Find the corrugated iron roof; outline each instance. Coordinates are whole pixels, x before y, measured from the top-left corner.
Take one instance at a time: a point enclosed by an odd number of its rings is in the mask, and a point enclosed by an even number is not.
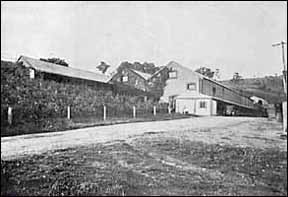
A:
[[[163,69],[167,68],[167,66],[163,66],[161,67],[160,68],[160,69],[154,73],[153,73],[149,79],[153,78],[154,77],[159,73],[163,71],[161,70],[165,70]]]
[[[147,80],[153,75],[146,73],[144,73],[133,69],[129,69],[131,70],[139,75],[146,80]]]
[[[18,62],[22,62],[26,66],[31,67],[42,72],[43,72],[65,76],[75,78],[100,82],[104,83],[108,83],[110,79],[110,77],[106,75],[92,72],[74,68],[68,67],[63,66],[52,63],[47,62],[32,58],[25,56],[20,56],[20,58],[16,61]]]

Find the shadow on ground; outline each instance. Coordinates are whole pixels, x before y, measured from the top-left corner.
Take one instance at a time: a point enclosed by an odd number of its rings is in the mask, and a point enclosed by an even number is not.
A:
[[[141,136],[124,141],[117,141],[85,147],[60,150],[39,155],[31,156],[22,159],[9,161],[1,161],[1,195],[120,195],[280,195],[287,196],[287,152],[274,149],[263,149],[245,148],[214,144],[208,144],[178,138],[166,137],[152,133],[146,133]]]

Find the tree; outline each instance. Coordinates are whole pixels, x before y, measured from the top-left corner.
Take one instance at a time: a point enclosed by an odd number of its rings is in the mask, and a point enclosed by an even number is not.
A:
[[[238,81],[243,80],[242,76],[239,76],[241,75],[237,72],[235,72],[232,79],[233,82],[240,82]]]
[[[195,70],[195,72],[197,72],[203,75],[208,77],[209,78],[213,78],[214,77],[214,73],[216,73],[209,68],[205,67],[201,67]]]
[[[159,67],[155,66],[155,64],[154,63],[150,63],[144,62],[142,65],[140,62],[136,62],[132,63],[125,61],[124,63],[123,61],[117,69],[118,74],[119,73],[121,72],[123,68],[127,68],[136,70],[142,72],[150,74],[152,74],[159,70]]]
[[[70,65],[63,59],[57,58],[58,57],[54,57],[52,58],[47,58],[49,59],[41,58],[39,59],[42,61],[48,62],[52,63],[67,67]]]
[[[214,79],[216,80],[220,80],[221,76],[220,74],[220,70],[218,69],[216,69],[214,75]]]
[[[107,71],[110,66],[111,65],[106,64],[105,62],[101,61],[100,66],[99,64],[96,68],[102,72],[103,74]]]

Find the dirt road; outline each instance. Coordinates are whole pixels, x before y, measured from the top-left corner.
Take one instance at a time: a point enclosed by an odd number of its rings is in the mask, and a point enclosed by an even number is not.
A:
[[[95,127],[73,130],[62,132],[57,132],[41,134],[33,134],[1,138],[1,159],[7,160],[20,157],[27,155],[38,154],[48,151],[73,147],[81,145],[86,145],[107,142],[117,140],[128,140],[136,136],[151,132],[160,134],[164,136],[173,136],[182,139],[186,138],[193,141],[201,141],[212,144],[232,144],[236,146],[250,146],[260,148],[278,148],[282,150],[287,150],[287,141],[283,140],[279,137],[282,132],[281,124],[274,121],[270,121],[265,118],[235,117],[195,117],[188,119],[182,119],[165,121],[161,121],[134,123]]]

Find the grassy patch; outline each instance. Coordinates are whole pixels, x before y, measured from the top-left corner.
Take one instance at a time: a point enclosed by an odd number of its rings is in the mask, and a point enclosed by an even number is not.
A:
[[[77,118],[73,118],[69,120],[65,118],[50,119],[42,122],[24,122],[20,124],[9,126],[10,125],[1,126],[1,137],[27,134],[40,133],[46,133],[48,132],[63,131],[72,129],[87,128],[85,127],[100,126],[117,124],[126,123],[136,122],[155,121],[168,120],[186,118],[192,117],[190,115],[182,114],[159,114],[155,116],[151,115],[140,116],[136,118],[126,117],[120,118],[122,117],[108,117],[105,121],[98,118],[92,117],[85,117],[85,116]]]
[[[283,152],[273,149],[261,149],[243,148],[228,146],[213,145],[181,139],[159,137],[147,133],[128,143],[124,141],[115,141],[111,143],[93,145],[93,146],[59,150],[16,160],[1,162],[1,195],[8,195],[95,195],[222,195],[287,195],[287,152]]]

